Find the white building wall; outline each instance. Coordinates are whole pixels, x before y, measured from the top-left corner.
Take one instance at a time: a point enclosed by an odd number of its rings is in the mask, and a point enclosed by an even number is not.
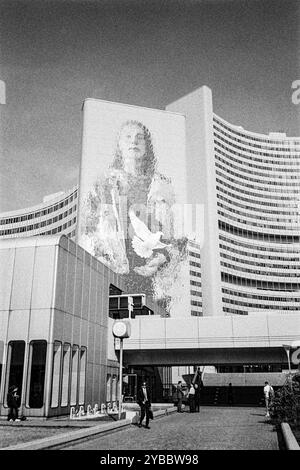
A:
[[[186,159],[188,190],[188,203],[204,205],[204,222],[203,241],[201,251],[202,281],[203,315],[208,316],[223,315],[221,293],[220,259],[218,237],[217,203],[216,196],[216,181],[214,161],[213,120],[212,93],[210,89],[205,86],[166,106],[167,110],[184,114],[186,122],[186,140],[187,144]]]

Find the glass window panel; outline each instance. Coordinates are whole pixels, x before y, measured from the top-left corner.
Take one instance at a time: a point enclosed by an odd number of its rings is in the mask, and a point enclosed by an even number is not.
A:
[[[59,397],[60,375],[60,369],[61,359],[62,347],[61,343],[57,342],[54,343],[53,358],[53,365],[52,384],[51,405],[51,407],[57,407],[59,402]]]
[[[47,345],[46,341],[33,341],[30,346],[30,358],[29,375],[30,379],[29,394],[29,401],[28,403],[30,408],[41,408],[44,403],[44,387],[45,379],[46,359]]]
[[[111,401],[111,374],[107,374],[107,379],[106,396],[106,401],[109,402]]]
[[[116,401],[117,397],[117,376],[115,375],[113,375],[112,380],[112,389],[111,398],[112,402]]]
[[[70,369],[71,348],[70,344],[65,343],[63,349],[63,356],[62,377],[62,391],[61,402],[61,406],[67,406],[68,404],[68,392],[69,388],[70,370]]]
[[[7,376],[5,398],[7,397],[7,393],[10,387],[14,386],[18,387],[18,391],[19,399],[20,400],[22,392],[22,385],[24,365],[25,345],[25,341],[13,341],[9,343],[8,348]]]
[[[79,347],[75,345],[72,348],[72,360],[71,381],[71,395],[70,402],[71,406],[72,406],[76,405],[77,401],[77,392],[78,372],[78,367]]]
[[[1,381],[3,365],[3,358],[4,346],[4,342],[2,341],[0,341],[0,390],[1,388]]]
[[[118,309],[118,297],[110,297],[109,300],[109,309]]]
[[[128,308],[128,298],[126,297],[120,297],[120,308],[128,309],[126,308]]]
[[[86,349],[87,348],[84,347],[80,348],[80,362],[79,383],[79,405],[80,405],[84,404],[85,398],[85,394],[86,374]]]

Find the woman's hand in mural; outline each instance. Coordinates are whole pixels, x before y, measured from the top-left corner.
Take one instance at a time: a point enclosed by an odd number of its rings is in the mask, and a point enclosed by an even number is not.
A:
[[[150,260],[147,261],[145,265],[137,267],[134,268],[134,271],[138,274],[145,277],[153,276],[161,265],[163,265],[167,260],[165,256],[161,253],[158,253],[157,255]]]

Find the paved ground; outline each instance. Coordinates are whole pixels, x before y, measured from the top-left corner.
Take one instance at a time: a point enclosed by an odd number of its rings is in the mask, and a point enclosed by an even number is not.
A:
[[[15,422],[9,422],[3,418],[0,419],[0,449],[8,446],[15,445],[34,440],[53,436],[59,434],[75,431],[81,428],[86,428],[100,424],[101,422],[105,423],[113,421],[110,417],[104,418],[106,419],[85,421],[77,420],[71,420],[67,418],[51,419],[47,420],[39,419],[26,419],[25,421]]]
[[[72,445],[68,445],[63,449],[80,450],[86,449],[101,450],[126,450],[130,449],[137,450],[209,450],[278,450],[277,434],[273,426],[265,417],[263,408],[241,407],[236,408],[208,407],[202,407],[200,413],[191,413],[186,412],[181,414],[175,413],[167,417],[161,418],[150,422],[151,430],[134,426],[107,436],[91,439]]]

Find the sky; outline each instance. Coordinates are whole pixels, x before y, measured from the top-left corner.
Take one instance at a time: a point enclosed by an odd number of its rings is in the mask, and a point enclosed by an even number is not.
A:
[[[292,83],[300,78],[300,2],[295,0],[10,0],[0,0],[0,79],[6,83],[6,104],[0,106],[0,155],[1,159],[0,200],[0,212],[23,208],[40,203],[45,195],[69,189],[78,182],[81,148],[82,116],[81,110],[84,99],[89,97],[147,107],[163,109],[170,103],[204,85],[212,89],[214,111],[228,121],[254,132],[284,131],[290,136],[300,136],[300,106],[292,103]]]

